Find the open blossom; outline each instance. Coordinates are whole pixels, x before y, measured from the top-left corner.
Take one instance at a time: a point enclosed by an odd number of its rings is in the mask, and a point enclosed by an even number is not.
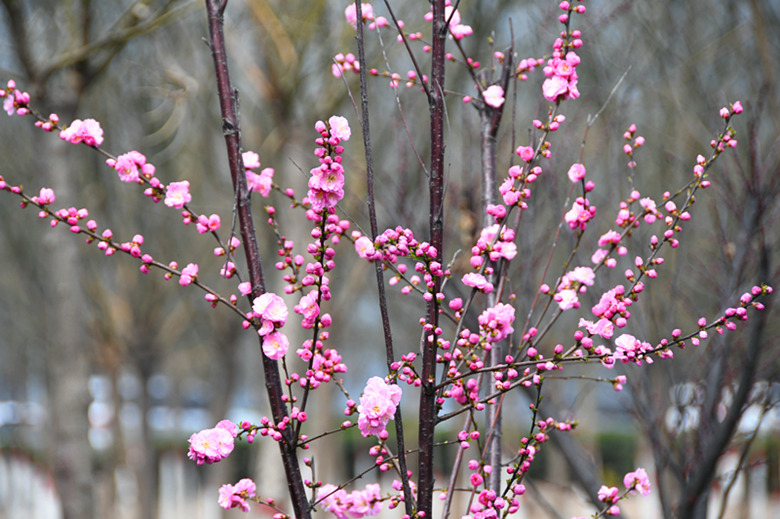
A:
[[[107,165],[115,169],[121,181],[126,182],[137,182],[142,175],[148,178],[154,175],[155,171],[155,167],[151,164],[146,162],[146,157],[138,151],[131,151],[113,159],[106,160]]]
[[[251,191],[259,193],[262,197],[268,197],[271,191],[273,183],[274,169],[272,168],[265,168],[258,174],[248,169],[246,171],[247,186]]]
[[[379,484],[368,484],[364,490],[354,490],[350,493],[331,484],[324,484],[319,491],[319,496],[324,496],[320,504],[323,509],[333,514],[340,519],[345,519],[350,518],[357,519],[367,516],[371,516],[378,515],[381,511],[381,488]]]
[[[262,348],[264,354],[268,357],[274,360],[278,360],[284,357],[289,348],[289,341],[285,334],[279,331],[274,331],[269,333],[263,337]]]
[[[510,305],[499,303],[492,307],[487,309],[479,316],[478,321],[481,328],[487,332],[486,341],[492,343],[501,341],[514,331],[512,325],[515,318],[515,309]]]
[[[372,260],[376,252],[373,241],[366,236],[362,236],[355,241],[355,249],[360,258]]]
[[[614,324],[609,320],[603,318],[594,323],[594,322],[581,318],[578,325],[580,327],[584,327],[592,335],[597,335],[605,339],[610,339],[614,332]]]
[[[247,151],[242,153],[242,159],[245,169],[255,169],[261,166],[258,153],[251,151]]]
[[[583,197],[578,197],[573,204],[572,209],[566,213],[564,217],[570,228],[574,230],[578,229],[583,231],[587,226],[587,222],[593,217],[593,213],[586,205],[586,201],[581,198]]]
[[[627,489],[631,490],[631,493],[638,491],[641,495],[645,497],[649,496],[651,487],[647,472],[642,468],[637,468],[635,471],[627,473],[624,477],[624,484]]]
[[[288,309],[283,299],[274,293],[266,292],[259,297],[254,299],[252,308],[255,315],[261,319],[261,329],[258,331],[259,335],[264,336],[272,332],[274,328],[284,326],[288,317]]]
[[[576,291],[572,289],[564,289],[554,295],[554,299],[558,304],[560,309],[564,311],[574,308],[579,308],[580,305]]]
[[[50,188],[41,188],[38,196],[32,199],[42,205],[47,205],[55,202],[56,198],[54,190]]]
[[[504,91],[502,87],[498,85],[492,85],[485,89],[482,93],[483,98],[486,104],[495,108],[497,108],[503,105],[505,101],[504,95]]]
[[[368,382],[360,399],[358,425],[362,435],[366,437],[373,435],[378,435],[385,431],[388,421],[393,418],[401,397],[402,391],[400,387],[394,384],[387,384],[381,377],[372,377]]]
[[[348,141],[351,136],[351,131],[347,119],[343,116],[333,116],[329,117],[328,122],[330,129],[330,135],[333,137],[337,137],[341,141]]]
[[[580,163],[574,163],[570,168],[568,172],[568,176],[571,182],[575,183],[581,181],[586,175],[586,169],[584,165]]]
[[[238,430],[237,426],[228,420],[222,420],[214,428],[206,429],[192,435],[189,440],[190,445],[188,453],[189,459],[196,461],[198,465],[209,464],[220,461],[229,455],[234,450],[234,438],[237,436]]]
[[[613,358],[619,360],[623,363],[634,362],[639,365],[644,357],[648,364],[652,359],[645,357],[645,352],[652,351],[653,347],[649,343],[640,341],[633,336],[628,334],[621,334],[615,341],[616,349]]]
[[[225,484],[219,490],[218,504],[224,509],[230,509],[236,507],[240,507],[245,513],[250,510],[247,498],[255,497],[256,493],[256,484],[251,479],[245,478],[238,481],[235,485]]]
[[[302,328],[310,329],[314,326],[316,319],[320,312],[319,306],[317,302],[318,296],[318,290],[313,290],[301,298],[299,304],[294,306],[294,312],[300,314],[304,317],[302,324]]]
[[[488,294],[493,291],[493,285],[481,274],[472,272],[466,274],[462,277],[462,281],[464,285],[476,288],[486,294]]]
[[[579,97],[579,92],[577,87],[578,75],[577,77],[576,67],[580,62],[580,58],[572,51],[568,52],[564,58],[561,58],[558,51],[556,50],[553,58],[549,59],[546,67],[544,67],[544,73],[547,78],[543,84],[543,95],[548,101],[553,102]]]
[[[189,203],[192,199],[192,198],[189,192],[189,181],[173,182],[167,185],[166,194],[164,202],[168,207],[173,207],[179,209],[183,208],[185,204]]]
[[[66,129],[61,131],[59,135],[61,139],[65,140],[74,144],[78,144],[82,142],[89,146],[98,146],[102,144],[103,140],[103,131],[98,121],[91,119],[87,119],[83,121],[76,119]]]

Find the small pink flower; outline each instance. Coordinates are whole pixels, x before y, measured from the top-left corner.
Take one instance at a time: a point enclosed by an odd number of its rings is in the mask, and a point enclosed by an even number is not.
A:
[[[268,197],[271,191],[273,183],[274,170],[271,168],[264,168],[259,175],[247,169],[246,174],[247,184],[250,191],[259,193],[264,197]]]
[[[37,202],[43,205],[47,205],[55,202],[56,198],[54,190],[49,188],[41,188],[40,192],[37,198]]]
[[[345,10],[345,16],[346,20],[353,28],[357,29],[357,21],[356,6],[353,1]],[[374,20],[374,16],[373,9],[372,5],[367,3],[361,3],[362,21],[370,20]]]
[[[310,329],[314,326],[316,319],[320,312],[319,306],[317,302],[318,296],[317,290],[312,290],[300,300],[299,304],[294,307],[294,312],[301,314],[304,318],[302,324],[302,328]]]
[[[505,100],[504,95],[504,91],[502,87],[498,85],[492,85],[485,89],[482,93],[485,103],[491,107],[498,108],[504,104]]]
[[[275,331],[264,336],[262,345],[263,353],[268,357],[275,360],[278,360],[284,357],[289,348],[289,341],[285,334],[279,331]]]
[[[341,116],[331,116],[328,121],[330,128],[330,135],[337,138],[341,141],[348,141],[351,136],[351,131],[347,119]]]
[[[258,154],[252,151],[247,151],[242,154],[242,159],[245,169],[252,169],[259,168],[261,165]]]
[[[250,508],[247,502],[247,498],[255,497],[256,493],[256,485],[251,479],[243,478],[235,485],[225,484],[219,490],[219,495],[218,504],[225,510],[237,507],[241,508],[243,512],[248,512]]]
[[[208,217],[204,215],[200,215],[196,226],[199,233],[203,234],[204,233],[217,230],[220,228],[221,222],[220,218],[217,214],[213,214]]]
[[[473,273],[466,273],[462,278],[463,285],[470,286],[476,288],[486,294],[488,294],[493,291],[493,285],[487,281],[483,274]]]
[[[374,246],[373,241],[366,236],[362,236],[355,241],[355,248],[357,253],[361,258],[366,259],[372,259],[376,252]]]
[[[225,458],[234,450],[234,438],[235,436],[223,422],[214,428],[204,430],[192,435],[189,440],[190,445],[188,455],[191,460],[196,461],[198,465],[215,463]],[[230,423],[235,427],[235,424]]]
[[[89,146],[99,146],[103,141],[103,131],[99,123],[93,119],[87,119],[83,121],[76,118],[69,127],[61,131],[59,135],[61,139],[65,140],[74,144],[78,144],[82,142]]]
[[[637,468],[634,472],[630,472],[625,475],[623,480],[625,487],[633,493],[637,490],[642,496],[646,497],[649,496],[651,487],[647,473],[643,468]]]
[[[394,384],[387,384],[381,377],[372,377],[368,382],[360,399],[358,426],[363,436],[379,435],[384,431],[389,420],[393,418],[401,397],[402,391],[400,387]]]
[[[199,268],[197,264],[189,263],[182,271],[179,280],[180,286],[186,286],[192,283],[197,277]]]
[[[288,316],[288,310],[286,305],[281,297],[273,293],[268,292],[253,300],[253,312],[262,319],[280,325],[284,325]]]
[[[138,151],[131,151],[119,156],[116,160],[108,159],[107,164],[115,169],[120,179],[124,182],[137,182],[140,178],[141,174],[145,174],[150,176],[154,174],[155,169],[153,165],[146,163],[146,157]]]
[[[579,163],[574,163],[570,168],[568,172],[568,176],[571,182],[575,183],[581,181],[586,175],[586,169],[584,165]]]
[[[533,159],[534,155],[534,151],[533,147],[529,146],[521,146],[516,149],[517,156],[518,154],[524,162],[529,162]]]
[[[515,310],[512,306],[502,303],[498,303],[493,307],[486,309],[478,318],[479,325],[486,333],[486,341],[492,343],[499,342],[513,332],[512,324],[515,318]]]
[[[173,182],[167,185],[166,194],[164,202],[166,206],[180,209],[184,207],[184,205],[190,202],[192,198],[189,192],[189,181]]]
[[[580,305],[576,291],[572,289],[565,289],[555,294],[554,299],[558,304],[560,309],[564,311],[574,308],[579,308]]]

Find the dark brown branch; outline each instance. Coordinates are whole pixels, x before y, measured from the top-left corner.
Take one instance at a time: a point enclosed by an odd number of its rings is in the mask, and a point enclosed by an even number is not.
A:
[[[212,54],[214,62],[230,172],[234,189],[235,205],[245,252],[253,298],[260,297],[265,291],[261,258],[251,211],[250,199],[241,155],[240,128],[237,110],[237,94],[231,85],[228,68],[223,26],[223,14],[225,3],[214,0],[206,0]],[[296,454],[296,438],[293,437],[292,428],[287,428],[282,431],[283,437],[279,444],[289,492],[295,516],[301,519],[309,519],[310,511]],[[265,384],[274,421],[279,424],[287,415],[287,409],[282,399],[283,391],[277,361],[262,355]]]
[[[429,203],[430,243],[437,251],[437,261],[442,263],[443,243],[444,150],[444,107],[445,45],[447,33],[447,27],[444,17],[444,0],[433,0],[432,52],[432,67],[429,106],[431,121],[431,160],[429,176]],[[437,409],[436,404],[436,339],[433,333],[427,335],[423,342],[422,361],[422,389],[420,396],[418,437],[420,452],[418,460],[418,514],[424,511],[425,517],[432,517],[432,499],[434,479],[433,466],[433,448]],[[435,329],[438,325],[438,302],[435,296],[427,305],[427,322]],[[438,293],[441,286],[441,279],[434,277],[433,293]]]

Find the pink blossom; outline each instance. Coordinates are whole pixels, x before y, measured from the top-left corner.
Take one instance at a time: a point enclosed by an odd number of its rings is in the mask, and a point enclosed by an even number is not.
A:
[[[337,137],[341,141],[348,141],[351,136],[351,131],[347,119],[343,116],[333,116],[329,117],[328,122],[330,129],[330,135],[333,137]]]
[[[649,496],[651,488],[649,478],[646,472],[643,468],[637,468],[634,472],[630,472],[625,475],[623,481],[626,489],[631,490],[632,495],[637,490],[641,495],[645,497]]]
[[[228,456],[234,450],[234,439],[237,434],[237,427],[231,422],[223,420],[215,427],[210,429],[206,429],[192,435],[189,440],[190,445],[188,453],[188,457],[199,465],[217,462]]]
[[[217,230],[220,228],[221,222],[220,218],[217,214],[213,214],[209,216],[201,215],[198,218],[198,222],[196,226],[199,233],[203,234],[204,233]]]
[[[610,339],[614,332],[614,325],[610,320],[602,318],[595,323],[581,318],[578,326],[583,327],[592,335],[597,335],[605,339]]]
[[[493,285],[489,282],[487,280],[484,275],[472,272],[466,274],[462,277],[462,281],[464,285],[473,287],[487,294],[493,291]]]
[[[618,497],[619,491],[617,487],[609,487],[602,485],[598,491],[598,499],[603,502],[608,503],[613,503],[617,501]]]
[[[564,217],[571,229],[577,229],[584,230],[587,226],[587,222],[591,219],[593,215],[584,204],[582,198],[578,198],[574,203],[571,210],[566,213]]]
[[[185,204],[189,203],[192,198],[189,192],[189,181],[173,182],[167,185],[166,194],[164,202],[168,207],[173,207],[179,209],[183,208]]]
[[[271,359],[278,360],[284,357],[289,348],[289,341],[285,334],[279,331],[274,331],[269,333],[263,337],[262,349],[264,354]]]
[[[482,93],[485,103],[491,107],[498,108],[504,104],[505,100],[504,95],[504,91],[502,87],[498,85],[492,85],[485,89]]]
[[[579,92],[577,88],[577,81],[578,79],[575,67],[579,64],[580,58],[572,51],[568,52],[564,60],[560,58],[556,50],[556,55],[549,60],[544,72],[547,77],[543,84],[543,95],[548,101],[553,102],[579,97]]]
[[[519,146],[516,150],[516,154],[520,156],[523,161],[529,162],[533,159],[534,155],[534,151],[533,147],[529,146]]]
[[[574,308],[579,308],[580,305],[576,291],[572,289],[565,289],[555,294],[554,299],[558,304],[560,309],[564,311]]]
[[[256,497],[256,485],[251,479],[245,478],[238,481],[235,485],[225,484],[219,490],[219,495],[218,504],[225,510],[237,507],[241,508],[243,512],[248,512],[250,508],[246,498]]]
[[[77,144],[83,141],[87,146],[99,146],[103,141],[103,131],[99,123],[93,119],[87,119],[82,121],[76,118],[67,129],[61,131],[59,135],[61,139],[65,140],[73,144]]]
[[[581,181],[586,175],[586,169],[584,165],[579,163],[574,163],[570,168],[568,172],[568,176],[570,180],[574,183]]]
[[[479,325],[486,333],[486,340],[491,343],[498,342],[502,340],[514,331],[512,325],[515,318],[515,310],[512,306],[502,303],[498,303],[493,307],[486,309],[478,318]]]
[[[373,257],[376,253],[373,241],[366,236],[362,236],[355,241],[355,248],[358,256],[364,259],[373,259]]]
[[[341,489],[331,484],[324,484],[319,490],[319,496],[326,496],[319,502],[323,509],[333,514],[339,519],[345,519],[348,517],[347,512],[348,507],[351,506],[350,497],[344,489]]]
[[[180,286],[186,286],[192,283],[197,277],[199,268],[197,264],[189,263],[182,271],[179,280]]]
[[[33,198],[40,204],[43,205],[47,205],[55,202],[56,198],[54,190],[49,188],[41,188],[38,196]]]
[[[387,384],[381,377],[372,377],[368,382],[360,399],[358,425],[362,435],[366,437],[373,435],[378,435],[385,431],[388,421],[393,418],[396,408],[400,401],[402,392],[400,387],[394,384]]]
[[[274,172],[273,168],[264,168],[259,175],[247,169],[246,174],[247,184],[250,191],[259,193],[264,197],[268,197],[272,189]]]
[[[595,278],[595,274],[593,270],[589,267],[580,266],[567,273],[566,276],[570,280],[579,283],[583,285],[592,286],[594,283]]]
[[[302,324],[302,328],[310,329],[314,326],[316,319],[320,312],[320,308],[317,302],[318,296],[318,290],[313,290],[301,298],[299,304],[294,306],[294,312],[299,314],[304,317]]]
[[[242,154],[242,159],[245,169],[255,169],[260,167],[261,165],[258,154],[252,151],[247,151]]]
[[[623,363],[634,362],[640,366],[641,360],[645,357],[645,353],[654,349],[649,343],[640,341],[630,334],[623,334],[615,339],[616,348],[613,357],[615,360],[619,360]],[[650,362],[649,358],[647,361]]]
[[[266,292],[259,297],[254,299],[252,308],[255,315],[261,319],[262,326],[258,333],[263,336],[273,331],[275,327],[280,327],[284,325],[288,317],[288,309],[283,299],[274,293]]]
[[[345,14],[346,20],[353,28],[357,29],[357,13],[356,6],[354,2],[349,4],[345,10]],[[374,20],[374,16],[373,9],[372,5],[368,3],[361,3],[362,21],[370,20]]]
[[[137,182],[143,175],[148,178],[154,175],[155,167],[151,164],[147,164],[145,156],[139,152],[135,151],[131,151],[113,159],[108,159],[105,163],[115,169],[120,179],[124,182]]]

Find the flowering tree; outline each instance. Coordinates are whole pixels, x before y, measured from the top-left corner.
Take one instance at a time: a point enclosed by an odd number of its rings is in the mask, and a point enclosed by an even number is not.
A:
[[[654,199],[633,188],[609,210],[597,211],[592,198],[598,187],[590,178],[584,154],[561,172],[549,167],[556,137],[569,122],[560,107],[580,98],[578,69],[583,38],[576,21],[587,12],[583,3],[560,3],[560,33],[543,57],[518,59],[512,47],[492,53],[490,67],[481,66],[464,47],[472,31],[451,3],[437,0],[423,17],[430,24],[430,36],[408,30],[386,2],[386,17],[370,4],[354,3],[345,8],[346,21],[356,29],[358,55],[338,54],[331,69],[335,76],[359,73],[361,86],[359,126],[365,154],[369,230],[363,232],[338,212],[353,173],[344,170],[345,145],[354,135],[346,117],[326,114],[314,126],[315,158],[303,197],[261,164],[258,154],[242,149],[237,93],[231,84],[221,19],[227,2],[206,1],[210,38],[234,197],[232,225],[226,231],[218,214],[199,213],[188,182],[168,179],[137,150],[115,156],[104,149],[101,125],[91,117],[62,124],[59,116],[38,114],[31,96],[11,80],[2,93],[7,114],[35,117],[37,126],[70,143],[96,149],[124,183],[139,185],[146,197],[179,212],[184,223],[217,240],[215,254],[224,259],[218,275],[236,281],[237,294],[222,294],[207,283],[198,263],[160,260],[146,250],[142,234],[122,239],[90,217],[87,208],[55,208],[57,193],[45,186],[34,195],[3,177],[1,189],[20,197],[22,207],[37,206],[39,217],[84,237],[108,256],[123,253],[135,259],[142,274],[159,270],[182,286],[198,286],[211,306],[225,308],[258,337],[270,414],[256,423],[223,421],[190,437],[189,457],[199,464],[214,464],[232,453],[236,439],[277,442],[289,492],[289,510],[260,494],[250,478],[221,487],[218,504],[248,510],[252,500],[274,509],[278,516],[308,517],[319,508],[344,518],[378,514],[384,504],[403,508],[405,516],[431,516],[435,490],[442,491],[445,512],[482,517],[509,516],[519,509],[525,478],[538,452],[554,437],[569,435],[577,420],[552,414],[541,401],[555,379],[588,366],[647,365],[658,359],[671,363],[677,349],[735,329],[772,289],[754,282],[725,311],[670,330],[667,336],[649,341],[629,333],[633,309],[663,272],[664,256],[678,247],[698,193],[711,185],[708,174],[716,161],[737,144],[731,119],[744,111],[738,100],[720,109],[721,128],[712,135],[708,152],[698,155],[685,182]],[[376,215],[373,154],[368,103],[369,76],[388,78],[392,89],[419,89],[430,110],[429,158],[419,163],[428,176],[428,226],[424,231],[396,225],[380,233]],[[445,64],[463,65],[477,92],[461,98],[479,114],[482,200],[480,230],[465,264],[457,263],[445,239],[446,206],[445,94],[453,95],[445,83]],[[351,253],[343,242],[351,242],[358,257],[374,266],[388,371],[369,378],[360,397],[352,397],[341,384],[349,364],[329,342],[331,327],[338,325],[329,313],[330,279],[341,255]],[[517,242],[542,178],[554,175],[567,180],[568,192],[558,227],[549,230],[556,248],[569,235],[572,246],[557,272],[552,252],[547,256],[544,277],[531,286],[515,287],[511,266],[523,252]],[[301,456],[319,438],[355,427],[375,443],[368,451],[376,462],[365,470],[395,474],[388,489],[374,483],[348,492],[349,483],[317,481],[313,459]],[[310,335],[290,352],[292,317],[284,297],[270,290],[250,201],[277,196],[301,212],[310,228],[308,242],[302,246],[287,238],[274,206],[265,202],[266,222],[276,241],[284,294],[297,300],[292,313],[301,315],[300,328]],[[526,139],[512,149],[517,157],[507,164],[498,161],[497,138],[511,89],[534,75],[539,76],[544,107]],[[394,345],[384,277],[394,289],[425,302],[419,345],[402,351]],[[404,76],[393,70],[368,69],[363,31],[391,34],[406,48],[413,67]],[[346,420],[334,431],[311,430],[306,420],[320,388],[335,384],[343,391]],[[635,492],[647,496],[651,486],[647,472],[639,467],[623,477],[624,489],[602,485],[591,497],[602,515],[619,515],[619,502]],[[512,397],[531,398],[527,434],[514,446],[502,441],[502,412]],[[435,483],[436,428],[458,420],[449,443],[458,448],[446,485]],[[419,395],[417,445],[407,445],[401,402],[416,390]],[[636,168],[635,156],[646,141],[633,124],[622,133],[629,172]],[[626,375],[595,376],[619,392],[627,382]],[[594,221],[607,211],[611,229],[593,234]],[[524,324],[516,317],[518,299],[531,300]],[[452,510],[458,494],[467,495],[465,510]],[[560,343],[550,338],[557,327],[567,331]],[[430,73],[419,63],[429,54]],[[574,326],[565,318],[572,313],[579,318]],[[467,473],[467,487],[460,487],[461,473]],[[609,288],[596,291],[597,278]]]

